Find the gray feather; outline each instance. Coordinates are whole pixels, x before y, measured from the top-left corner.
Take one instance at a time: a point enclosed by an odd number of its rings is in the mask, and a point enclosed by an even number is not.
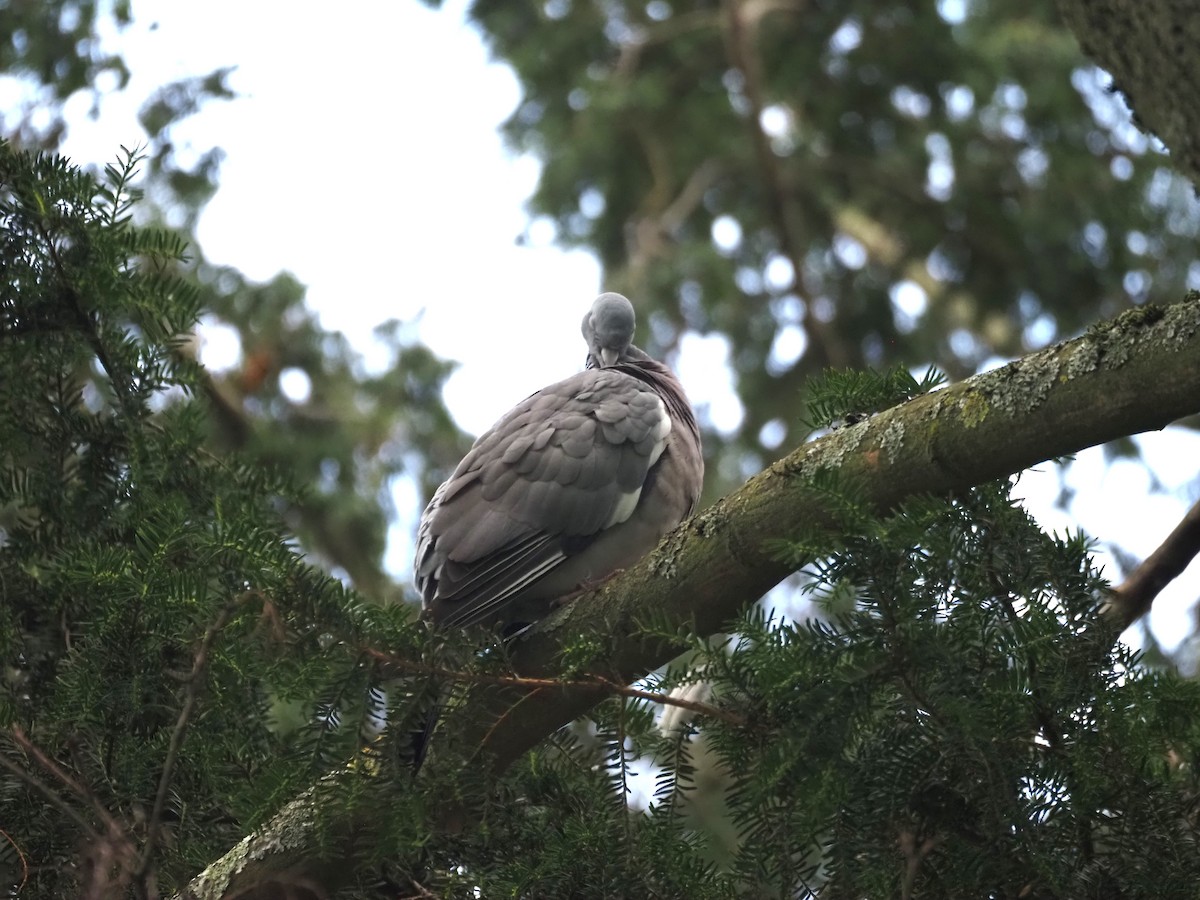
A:
[[[603,294],[594,302],[581,327],[588,346],[587,369],[526,398],[483,434],[427,506],[418,529],[416,578],[428,619],[443,625],[502,624],[531,621],[545,614],[551,602],[587,580],[594,580],[635,562],[696,507],[704,468],[696,422],[680,385],[671,372],[631,344],[635,321],[631,304],[618,294]]]

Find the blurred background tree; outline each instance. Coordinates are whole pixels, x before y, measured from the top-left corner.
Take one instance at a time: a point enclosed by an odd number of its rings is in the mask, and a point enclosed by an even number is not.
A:
[[[529,213],[564,245],[588,248],[600,260],[605,287],[630,293],[640,308],[645,349],[679,360],[701,339],[720,350],[740,413],[731,417],[700,409],[709,459],[708,498],[724,493],[804,438],[808,379],[828,367],[938,366],[957,379],[1060,339],[1146,300],[1170,301],[1200,282],[1195,250],[1200,214],[1190,185],[1171,171],[1160,146],[1137,130],[1103,74],[1085,59],[1047,0],[1004,4],[949,0],[933,4],[733,0],[691,3],[560,0],[525,5],[478,0],[469,15],[493,52],[515,70],[523,95],[504,131],[514,151],[534,155],[542,165]],[[198,382],[211,401],[210,447],[280,473],[306,490],[279,495],[285,520],[312,559],[378,602],[410,596],[383,562],[396,480],[415,479],[424,498],[467,443],[440,396],[451,367],[418,340],[412,322],[385,322],[376,335],[390,356],[382,371],[306,309],[304,287],[285,273],[263,284],[208,261],[195,240],[184,273],[207,312],[201,328],[232,327],[241,350],[236,368]],[[29,88],[3,115],[3,133],[19,147],[54,149],[62,141],[67,101],[121,91],[130,72],[101,38],[138,15],[129,5],[51,0],[0,9],[0,67]],[[224,69],[164,85],[140,112],[148,154],[144,221],[168,224],[191,236],[220,179],[221,150],[184,154],[172,136],[201,107],[236,100]],[[1136,442],[1123,441],[1110,454],[1137,454]],[[1185,641],[1177,661],[1191,666]]]
[[[649,311],[654,344],[673,348],[687,332],[722,335],[746,416],[736,428],[710,435],[716,474],[709,489],[721,493],[804,436],[805,381],[828,366],[936,365],[957,379],[1049,343],[1154,295],[1169,299],[1200,283],[1195,251],[1199,218],[1191,190],[1105,87],[1106,77],[1083,59],[1049,2],[894,4],[784,2],[640,3],[550,2],[519,7],[483,0],[472,8],[494,51],[517,69],[525,96],[504,129],[513,146],[545,160],[532,211],[552,218],[561,240],[589,247],[599,254],[608,283],[635,296]]]
[[[206,385],[213,404],[213,443],[223,450],[235,450],[312,488],[303,503],[284,510],[285,518],[313,558],[379,602],[400,601],[406,593],[382,568],[388,520],[395,516],[389,484],[402,473],[418,481],[417,493],[428,495],[437,481],[424,459],[455,459],[464,439],[445,409],[439,390],[451,367],[414,339],[413,329],[396,320],[381,320],[374,335],[390,363],[367,372],[361,353],[341,335],[324,330],[305,304],[305,287],[285,271],[262,284],[229,267],[210,264],[195,237],[196,225],[218,186],[224,152],[217,146],[196,153],[176,141],[173,131],[208,104],[237,101],[228,81],[231,69],[223,68],[162,85],[143,103],[138,116],[143,133],[123,136],[123,144],[146,146],[141,187],[146,199],[137,209],[140,223],[161,223],[182,232],[190,241],[186,272],[198,289],[206,314],[199,334],[223,326],[235,329],[240,364]],[[133,22],[130,3],[56,2],[10,5],[0,12],[0,69],[23,88],[23,101],[1,112],[4,135],[18,148],[57,149],[66,133],[65,106],[89,96],[88,115],[100,115],[103,98],[124,89],[130,77],[123,60],[107,51],[113,34]],[[107,160],[76,160],[99,167]],[[283,390],[288,378],[301,387]]]
[[[732,408],[701,408],[709,457],[708,498],[719,496],[803,438],[807,379],[830,366],[937,366],[956,379],[1072,334],[1129,306],[1200,285],[1195,249],[1200,213],[1189,184],[1170,169],[1160,146],[1137,129],[1103,73],[1085,59],[1049,1],[1002,5],[952,0],[932,5],[783,2],[641,3],[550,2],[517,7],[483,0],[467,12],[497,58],[512,66],[523,92],[503,131],[514,152],[534,156],[542,165],[529,210],[538,232],[596,253],[605,287],[630,293],[643,311],[642,341],[655,355],[723,361],[726,373],[706,372],[735,395]],[[305,288],[285,273],[263,284],[205,261],[203,246],[192,240],[192,270],[208,310],[200,336],[231,326],[241,354],[212,384],[217,442],[288,470],[314,488],[307,506],[288,510],[288,520],[313,556],[377,600],[402,599],[405,576],[382,565],[389,522],[412,521],[416,511],[394,509],[395,485],[416,479],[404,497],[424,499],[466,443],[440,398],[450,367],[421,343],[416,322],[381,322],[377,336],[389,364],[365,366],[363,354],[304,307]],[[65,107],[98,115],[104,97],[123,90],[130,76],[113,37],[134,20],[130,5],[64,1],[6,8],[2,65],[25,90],[3,114],[4,130],[19,146],[57,147],[63,137]],[[139,112],[149,157],[145,187],[154,217],[191,235],[219,183],[223,151],[185,148],[175,135],[202,108],[237,102],[226,67],[160,86]],[[1135,441],[1109,447],[1111,456],[1138,454]]]

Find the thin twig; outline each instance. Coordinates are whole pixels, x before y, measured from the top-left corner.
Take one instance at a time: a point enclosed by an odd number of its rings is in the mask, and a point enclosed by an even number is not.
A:
[[[87,801],[101,822],[111,831],[123,831],[121,825],[100,802],[93,792],[68,774],[39,748],[32,743],[19,725],[11,725],[9,731],[14,742],[34,760],[38,765],[82,799]],[[94,835],[98,837],[90,827],[85,825]]]
[[[20,847],[10,834],[2,828],[0,828],[0,833],[8,842],[12,846],[18,857],[20,864],[22,876],[20,884],[16,887],[16,893],[18,896],[28,881],[29,871],[28,861]]]
[[[918,843],[916,836],[910,831],[902,830],[898,838],[898,843],[905,860],[905,869],[903,874],[901,895],[904,900],[909,900],[913,895],[913,888],[922,863],[929,853],[939,845],[943,838],[939,834],[922,840]]]
[[[88,838],[95,856],[94,877],[91,887],[82,896],[97,899],[111,895],[109,875],[113,861],[121,868],[120,882],[125,885],[132,870],[135,853],[126,828],[108,812],[91,791],[68,774],[32,742],[19,725],[14,725],[8,730],[12,740],[39,766],[77,795],[88,801],[96,815],[105,826],[106,836],[100,833],[52,789],[5,757],[0,756],[0,764],[44,796],[57,808],[74,821]]]
[[[439,676],[453,681],[492,685],[521,687],[538,690],[543,689],[568,690],[589,689],[654,703],[678,707],[743,728],[751,727],[750,719],[731,711],[701,702],[658,693],[620,684],[600,675],[590,675],[585,678],[562,680],[547,678],[534,678],[515,675],[502,675],[464,672],[405,659],[370,648],[364,648],[364,653],[392,668],[409,673]]]
[[[679,230],[702,202],[706,193],[724,174],[720,160],[709,158],[699,165],[689,176],[677,195],[659,212],[651,212],[631,222],[626,231],[627,255],[627,276],[630,292],[640,292],[645,280],[645,274],[654,260],[667,255],[669,242],[675,239]],[[668,167],[651,165],[653,181],[657,182],[669,180],[673,175]],[[647,146],[645,154],[652,160],[654,153]],[[651,191],[656,195],[664,193],[665,189]]]
[[[718,18],[713,12],[706,10],[695,10],[688,12],[679,13],[664,21],[655,23],[638,29],[633,37],[621,45],[619,57],[613,71],[616,78],[626,81],[630,80],[636,75],[643,50],[647,47],[673,40],[689,32],[708,29],[720,23]]]
[[[108,890],[110,865],[103,862],[107,859],[116,859],[120,865],[122,881],[131,874],[134,852],[127,832],[85,787],[71,777],[32,743],[20,726],[12,726],[8,731],[14,742],[40,766],[89,802],[100,817],[108,833],[107,839],[99,832],[75,809],[39,779],[4,756],[0,756],[0,766],[5,768],[47,799],[51,805],[76,824],[86,837],[99,862],[91,868],[96,873],[91,888],[82,894],[86,900],[94,896],[99,900],[115,893]],[[22,885],[30,873],[23,854],[7,832],[0,832],[17,848],[23,872]]]
[[[1122,630],[1148,613],[1154,601],[1163,588],[1183,572],[1200,551],[1200,500],[1190,509],[1158,548],[1130,573],[1123,584],[1113,590],[1105,607],[1105,613],[1115,620]]]
[[[739,728],[751,728],[750,719],[732,711],[699,701],[689,700],[672,695],[658,693],[619,684],[601,676],[592,676],[614,693],[625,697],[645,700],[649,702],[681,708],[712,718],[720,720]]]
[[[49,787],[22,768],[5,757],[0,755],[0,765],[43,796],[77,824],[79,828],[85,832],[89,838],[94,840],[99,838],[99,833],[80,814]]]
[[[193,664],[187,683],[183,704],[173,730],[164,762],[137,872],[139,876],[145,875],[152,860],[171,779],[176,766],[189,723],[198,699],[204,672],[208,665],[211,651],[216,636],[224,628],[235,611],[251,594],[243,593],[226,603],[213,623],[207,628],[193,659]]]
[[[419,893],[402,896],[399,900],[437,900],[441,895],[435,894],[413,878],[409,877],[407,882]]]

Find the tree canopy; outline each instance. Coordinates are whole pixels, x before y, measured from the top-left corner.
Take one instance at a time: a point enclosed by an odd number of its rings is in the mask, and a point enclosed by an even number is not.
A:
[[[0,157],[0,648],[0,879],[13,896],[532,896],[1093,897],[1186,895],[1196,882],[1196,682],[1116,641],[1178,565],[1158,563],[1114,594],[1095,568],[1087,535],[1044,533],[1010,496],[1010,478],[1031,465],[1200,413],[1200,307],[1195,194],[1156,141],[1133,125],[1050,4],[697,3],[477,2],[470,15],[495,53],[517,71],[524,97],[504,132],[544,164],[530,213],[553,220],[561,242],[594,250],[610,286],[636,298],[655,353],[671,355],[688,333],[722,335],[745,418],[734,430],[707,421],[710,506],[637,566],[577,599],[521,642],[501,646],[426,632],[381,563],[391,480],[412,477],[426,494],[464,446],[439,396],[449,368],[396,322],[379,330],[394,363],[383,375],[365,375],[354,349],[303,310],[303,287],[284,274],[262,286],[208,262],[186,239],[219,179],[219,151],[184,165],[170,129],[202,104],[229,95],[223,71],[165,86],[142,112],[149,145],[89,174],[54,155],[59,120],[10,110]],[[128,21],[128,8],[51,2],[5,10],[4,66],[36,86],[45,109],[125,71],[95,40],[101,18]],[[236,327],[245,353],[240,371],[215,378],[193,359],[201,317]],[[409,733],[448,684],[454,688],[427,767],[412,778]],[[755,601],[784,579],[810,601],[807,621],[783,619]],[[1134,100],[1165,87],[1125,65],[1118,85]],[[290,367],[310,375],[311,397],[289,400],[278,379]],[[1174,33],[1168,3],[1152,9],[1140,34]],[[1169,554],[1186,564],[1197,543],[1185,521]],[[1064,1],[1064,17],[1077,31],[1106,29]]]

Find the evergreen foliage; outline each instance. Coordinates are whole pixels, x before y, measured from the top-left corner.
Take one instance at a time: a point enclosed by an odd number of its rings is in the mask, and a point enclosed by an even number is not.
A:
[[[659,694],[706,679],[713,695],[689,725],[660,729],[643,697],[616,697],[555,738],[488,791],[477,827],[435,838],[425,817],[477,778],[470,764],[414,790],[403,760],[407,732],[428,699],[431,673],[463,682],[506,675],[505,653],[429,647],[401,607],[364,606],[338,582],[307,565],[282,527],[279,510],[303,499],[277,475],[207,450],[205,408],[190,397],[202,375],[183,350],[198,316],[197,291],[172,273],[185,248],[175,236],[131,224],[133,152],[95,181],[54,157],[16,153],[4,145],[0,166],[6,283],[0,315],[0,443],[3,455],[0,639],[5,667],[0,702],[4,885],[29,897],[171,892],[310,785],[314,852],[354,861],[363,897],[413,883],[445,896],[712,897],[753,896],[1148,897],[1187,891],[1200,875],[1193,813],[1200,687],[1141,668],[1096,614],[1106,586],[1092,568],[1084,538],[1045,536],[998,484],[949,500],[925,499],[882,521],[861,509],[849,487],[830,480],[853,536],[837,543],[816,532],[780,542],[825,613],[805,624],[750,611],[724,643],[696,644],[690,662],[649,678],[645,689]],[[814,387],[814,418],[892,403],[937,383],[897,373],[830,376]],[[698,751],[728,776],[725,803],[737,834],[727,847],[695,822]],[[393,814],[345,833],[346,811],[383,793]],[[585,636],[565,661],[572,678],[585,677],[598,644]]]
[[[897,366],[884,373],[848,370],[828,370],[810,384],[809,423],[815,427],[825,427],[845,419],[860,418],[867,414],[880,411],[925,393],[944,383],[946,379],[941,373],[931,367],[919,381],[903,366]]]
[[[644,699],[614,698],[526,759],[503,781],[475,833],[432,845],[427,869],[396,874],[446,896],[697,897],[945,897],[1046,898],[1191,896],[1200,874],[1194,804],[1200,685],[1142,667],[1098,612],[1108,586],[1092,566],[1089,542],[1080,535],[1046,535],[1010,497],[1007,483],[979,487],[955,499],[916,501],[884,520],[873,516],[844,494],[855,536],[811,561],[819,536],[809,535],[791,550],[824,614],[807,622],[787,621],[756,608],[736,623],[728,640],[696,646],[689,663],[652,676],[644,686],[663,695],[703,679],[711,685],[707,712],[685,711],[685,724],[663,729]],[[727,777],[726,807],[737,832],[724,848],[698,821],[694,753],[704,753]]]
[[[509,676],[503,647],[425,639],[405,605],[374,605],[309,563],[335,571],[374,602],[405,596],[381,566],[391,480],[403,471],[428,491],[464,447],[439,397],[448,369],[399,322],[380,327],[391,364],[376,372],[303,308],[303,287],[285,274],[264,285],[206,261],[158,223],[192,228],[217,183],[221,151],[177,155],[169,129],[211,99],[231,96],[223,70],[163,87],[145,107],[149,204],[130,187],[139,154],[127,152],[97,180],[52,156],[0,151],[0,892],[29,898],[166,896],[291,802],[307,822],[304,840],[359,897],[1164,897],[1196,894],[1197,687],[1117,646],[1096,608],[1105,590],[1081,535],[1043,535],[1000,485],[913,503],[883,521],[863,510],[853,486],[832,475],[819,485],[844,514],[848,541],[815,531],[780,536],[775,546],[819,605],[816,620],[796,623],[758,609],[638,687],[672,711],[669,722],[637,692],[611,699],[485,787],[449,739],[435,746],[445,764],[413,783],[407,768],[408,733],[444,686]],[[695,333],[725,335],[746,419],[735,433],[706,432],[713,495],[795,442],[798,429],[884,408],[937,384],[908,374],[933,362],[959,378],[996,355],[1017,355],[1156,293],[1169,299],[1195,275],[1196,205],[1147,139],[1132,128],[1045,0],[1017,4],[874,4],[552,2],[527,5],[478,0],[471,15],[519,77],[525,96],[505,130],[514,146],[545,162],[532,210],[557,224],[560,240],[596,250],[611,286],[637,295],[658,352]],[[32,78],[52,111],[75,91],[128,77],[123,61],[100,52],[101,20],[128,24],[129,5],[50,0],[0,10],[0,68]],[[194,365],[190,337],[200,317],[235,328],[242,353],[236,369],[215,377]],[[5,130],[25,146],[57,144],[63,124],[34,106],[6,112]],[[582,678],[603,661],[604,636],[580,636],[563,662],[564,677]],[[489,800],[457,835],[431,830],[438,813],[469,793]],[[292,368],[311,378],[309,399],[287,398],[277,376]],[[830,364],[896,366],[882,375],[825,369]]]
[[[408,628],[403,608],[364,615],[340,583],[306,564],[280,522],[280,504],[302,499],[274,473],[215,455],[204,446],[209,429],[205,407],[191,399],[201,372],[182,350],[199,312],[196,288],[171,274],[185,247],[170,232],[134,228],[129,183],[139,157],[128,151],[99,184],[57,157],[17,153],[5,144],[0,149],[0,214],[5,280],[0,316],[0,656],[5,661],[0,701],[3,828],[9,839],[0,849],[5,890],[22,885],[22,896],[118,895],[123,886],[176,888],[319,776],[354,757],[376,685],[357,651],[367,635]]]

